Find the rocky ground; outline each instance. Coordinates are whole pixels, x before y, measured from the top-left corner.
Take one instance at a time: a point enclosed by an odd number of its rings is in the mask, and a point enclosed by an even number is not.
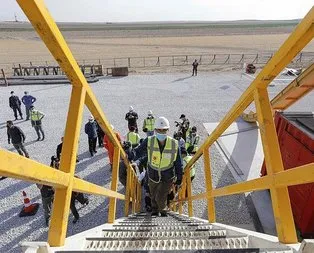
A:
[[[170,120],[172,133],[175,129],[174,121],[178,119],[181,113],[186,114],[192,125],[197,126],[202,139],[206,138],[207,134],[202,124],[206,122],[218,122],[231,107],[250,82],[248,78],[241,78],[240,72],[209,72],[205,74],[201,73],[196,77],[181,73],[173,74],[133,75],[122,78],[106,77],[91,86],[108,119],[123,136],[127,131],[127,122],[123,119],[131,104],[139,114],[139,125],[141,126],[148,110],[152,110],[156,116],[165,116]],[[35,142],[37,137],[29,121],[15,121],[16,125],[20,127],[26,134],[26,147],[30,154],[31,158],[45,164],[49,164],[51,156],[55,154],[56,147],[64,131],[71,89],[71,85],[58,85],[36,86],[24,86],[6,87],[0,89],[0,105],[2,109],[0,113],[0,142],[1,148],[16,152],[12,145],[8,145],[6,131],[6,120],[14,119],[12,111],[8,106],[8,98],[11,90],[15,91],[17,95],[22,96],[24,90],[28,90],[33,96],[37,97],[36,107],[46,114],[43,125],[47,138],[43,141]],[[40,193],[35,184],[13,179],[6,179],[0,182],[0,252],[19,252],[18,244],[22,241],[46,240],[48,229],[45,225],[42,206],[34,217],[19,218],[18,214],[23,206],[22,190],[26,191],[33,202],[41,203]],[[83,130],[83,124],[80,138],[79,157],[80,161],[77,165],[76,172],[81,178],[105,187],[110,188],[111,178],[106,151],[102,148],[98,149],[97,155],[91,158],[88,151],[87,138]],[[247,207],[245,196],[242,194],[216,199],[217,222],[248,227],[253,227],[253,221]],[[77,224],[72,224],[73,216],[69,216],[68,236],[81,232],[107,222],[108,198],[89,196],[90,204],[84,208],[77,204],[81,218]],[[214,186],[219,187],[235,183],[235,181],[216,148],[212,146],[211,150],[212,174]],[[198,161],[196,177],[193,182],[193,193],[200,193],[205,191],[203,167],[202,160]],[[194,215],[203,218],[207,217],[206,205],[205,201],[195,201],[194,206]],[[303,101],[292,108],[298,110],[313,110],[313,95],[309,95]],[[121,217],[123,213],[123,202],[118,200],[117,217]],[[284,86],[279,85],[269,88],[271,96],[278,92]],[[86,123],[90,113],[85,109],[83,122]],[[123,187],[119,184],[119,191],[123,193]],[[144,132],[139,133],[144,137]]]

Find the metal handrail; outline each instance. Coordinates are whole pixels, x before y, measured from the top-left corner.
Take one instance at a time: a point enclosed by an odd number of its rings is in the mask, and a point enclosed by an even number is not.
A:
[[[280,242],[287,243],[296,243],[297,241],[287,186],[314,182],[314,163],[309,164],[285,171],[284,171],[271,108],[267,90],[268,86],[272,81],[314,37],[314,6],[312,8],[297,27],[254,80],[251,84],[206,140],[186,166],[184,171],[183,185],[178,194],[179,199],[173,202],[179,204],[179,212],[182,212],[182,202],[188,201],[188,205],[189,215],[192,216],[192,200],[208,198],[208,216],[210,222],[215,222],[215,210],[214,197],[224,196],[258,190],[270,189],[272,200],[278,237]],[[212,188],[210,163],[209,156],[209,148],[254,100],[256,105],[259,124],[267,168],[268,176],[216,189]],[[207,191],[203,193],[192,196],[191,189],[188,189],[188,198],[185,197],[186,188],[190,188],[190,170],[202,155],[204,155],[204,166]]]

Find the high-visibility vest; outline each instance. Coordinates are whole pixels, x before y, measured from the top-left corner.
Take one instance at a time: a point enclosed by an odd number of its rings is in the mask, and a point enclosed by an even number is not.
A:
[[[196,152],[198,149],[198,145],[200,140],[200,136],[198,135],[197,134],[194,138],[192,135],[193,134],[189,134],[186,139],[186,149],[190,148],[189,147],[189,146],[194,145],[193,152]]]
[[[148,118],[144,119],[144,121],[143,128],[147,128],[147,131],[153,131],[154,129],[155,122],[155,118]]]
[[[37,110],[33,110],[32,109],[31,114],[30,116],[32,121],[37,121],[41,120],[43,116],[42,113],[41,113]]]
[[[127,137],[127,141],[131,143],[133,145],[139,144],[140,140],[140,138],[139,134],[138,134],[134,132],[128,132],[127,136],[125,137]]]
[[[176,161],[177,157],[178,147],[179,149],[178,141],[168,136],[167,135],[165,146],[163,151],[161,154],[159,147],[158,141],[155,135],[150,137],[148,137],[147,147],[148,163],[149,167],[156,170],[160,171],[164,171],[169,169],[173,167],[174,162]]]
[[[183,158],[183,168],[185,171],[186,166],[190,161],[192,158],[192,156],[187,155],[187,156]],[[195,165],[193,165],[190,170],[190,177],[196,176],[195,175]]]

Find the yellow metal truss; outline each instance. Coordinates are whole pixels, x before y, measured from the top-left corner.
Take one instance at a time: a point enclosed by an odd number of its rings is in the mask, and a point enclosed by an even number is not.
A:
[[[312,8],[295,30],[259,74],[223,119],[214,131],[207,139],[187,166],[183,180],[183,184],[179,192],[178,211],[182,214],[182,202],[188,201],[189,216],[193,214],[192,201],[206,198],[208,203],[208,218],[211,223],[216,221],[214,198],[234,194],[257,190],[270,189],[279,241],[285,243],[293,243],[297,241],[287,186],[314,182],[314,163],[283,171],[283,166],[267,91],[267,87],[270,83],[291,60],[311,41],[314,35],[314,8]],[[110,198],[108,221],[112,223],[115,219],[116,198],[125,200],[125,215],[128,215],[130,200],[132,204],[132,212],[139,211],[141,196],[140,185],[134,172],[128,161],[125,153],[111,128],[94,95],[57,26],[50,15],[42,0],[16,0],[54,57],[68,77],[72,85],[72,91],[67,120],[60,166],[60,170],[58,171],[47,166],[4,150],[0,150],[0,158],[2,162],[0,170],[1,175],[56,187],[56,194],[48,240],[51,246],[60,246],[64,244],[66,234],[71,192],[75,191],[106,196]],[[217,139],[243,111],[253,100],[256,104],[268,175],[264,177],[216,189],[212,185],[209,150],[210,147]],[[84,105],[86,105],[115,146],[111,189],[107,189],[78,178],[74,176],[80,126],[82,122],[82,114]],[[190,177],[190,169],[203,154],[206,185],[206,192],[192,196]],[[120,156],[127,166],[127,183],[125,196],[117,192],[117,184]],[[186,189],[189,196],[185,197]],[[177,208],[173,204],[173,209]]]

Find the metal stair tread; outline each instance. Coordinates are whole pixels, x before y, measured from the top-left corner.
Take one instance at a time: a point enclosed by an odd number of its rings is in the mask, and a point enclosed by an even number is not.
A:
[[[134,250],[120,251],[122,250],[113,251],[111,252],[120,253],[133,253],[137,252],[144,253],[263,253],[265,252],[261,252],[258,248],[247,248],[245,249],[212,249],[192,250],[142,250],[138,249],[133,251]],[[60,253],[62,252],[71,253],[86,252],[86,250],[77,250],[73,251],[57,251],[54,253]],[[107,250],[105,251],[94,250],[90,250],[87,252],[95,253],[104,252],[108,252]]]

